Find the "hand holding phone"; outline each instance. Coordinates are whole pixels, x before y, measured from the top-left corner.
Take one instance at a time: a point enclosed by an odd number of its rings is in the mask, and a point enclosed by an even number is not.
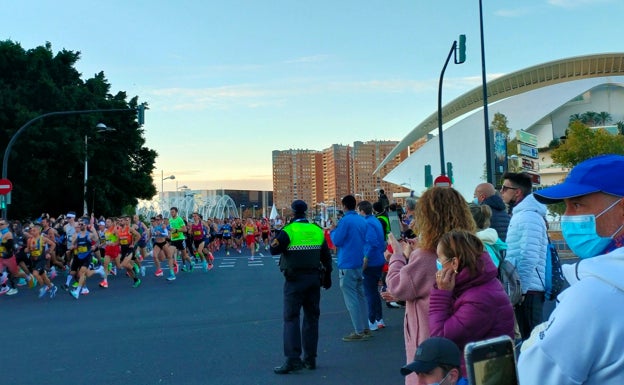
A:
[[[467,344],[464,350],[466,366],[470,384],[475,385],[486,385],[490,384],[505,385],[518,385],[518,379],[516,365],[515,351],[513,342],[507,335],[486,340]]]

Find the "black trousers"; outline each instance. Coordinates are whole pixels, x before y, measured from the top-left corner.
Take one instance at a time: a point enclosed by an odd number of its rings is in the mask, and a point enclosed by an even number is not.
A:
[[[534,327],[543,322],[543,308],[545,300],[545,296],[544,292],[533,292],[529,291],[525,295],[524,301],[515,307],[515,313],[522,339],[525,340],[529,338],[530,334]]]
[[[284,295],[284,311],[283,315],[284,323],[283,333],[284,353],[287,358],[292,359],[300,358],[303,350],[304,359],[312,358],[316,358],[318,341],[318,330],[320,311],[320,281],[319,272],[314,273],[298,274],[285,282],[283,291]],[[301,323],[300,318],[301,308],[303,308],[303,323]]]

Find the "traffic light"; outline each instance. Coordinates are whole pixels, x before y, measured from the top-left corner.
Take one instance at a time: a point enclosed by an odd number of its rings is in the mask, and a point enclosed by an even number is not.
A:
[[[427,164],[426,166],[425,164],[425,187],[428,188],[432,186],[433,184],[433,178],[431,170],[431,165]]]
[[[466,35],[462,34],[463,35],[459,35],[458,56],[456,60],[456,64],[460,64],[465,62],[466,58]]]
[[[453,170],[453,166],[451,162],[447,162],[446,166],[447,170],[447,175],[450,179],[452,184],[453,183],[454,184]]]
[[[0,209],[6,209],[6,204],[5,195],[0,195]]]
[[[145,120],[145,105],[143,104],[141,104],[137,106],[137,119],[139,126],[142,126],[144,124]]]

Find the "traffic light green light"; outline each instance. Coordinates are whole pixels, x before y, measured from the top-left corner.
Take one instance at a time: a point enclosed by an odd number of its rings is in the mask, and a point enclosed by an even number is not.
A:
[[[6,202],[5,195],[0,195],[0,209],[6,209]]]
[[[462,34],[463,35],[459,35],[458,56],[457,62],[455,63],[459,64],[464,63],[466,59],[466,35]]]
[[[453,170],[453,166],[451,162],[447,162],[446,166],[447,170],[447,175],[451,181],[452,184],[454,184]]]
[[[433,178],[431,170],[431,165],[427,165],[429,164],[425,165],[425,187],[428,188],[432,186],[433,184]]]

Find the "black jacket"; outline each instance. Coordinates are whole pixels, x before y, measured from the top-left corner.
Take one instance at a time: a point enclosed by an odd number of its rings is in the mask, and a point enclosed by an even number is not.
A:
[[[487,205],[491,208],[492,212],[492,217],[490,221],[491,223],[490,227],[495,229],[497,232],[499,237],[502,241],[506,241],[507,230],[509,225],[510,217],[506,210],[506,206],[501,197],[497,195],[493,195],[485,199],[481,204],[483,205]]]

